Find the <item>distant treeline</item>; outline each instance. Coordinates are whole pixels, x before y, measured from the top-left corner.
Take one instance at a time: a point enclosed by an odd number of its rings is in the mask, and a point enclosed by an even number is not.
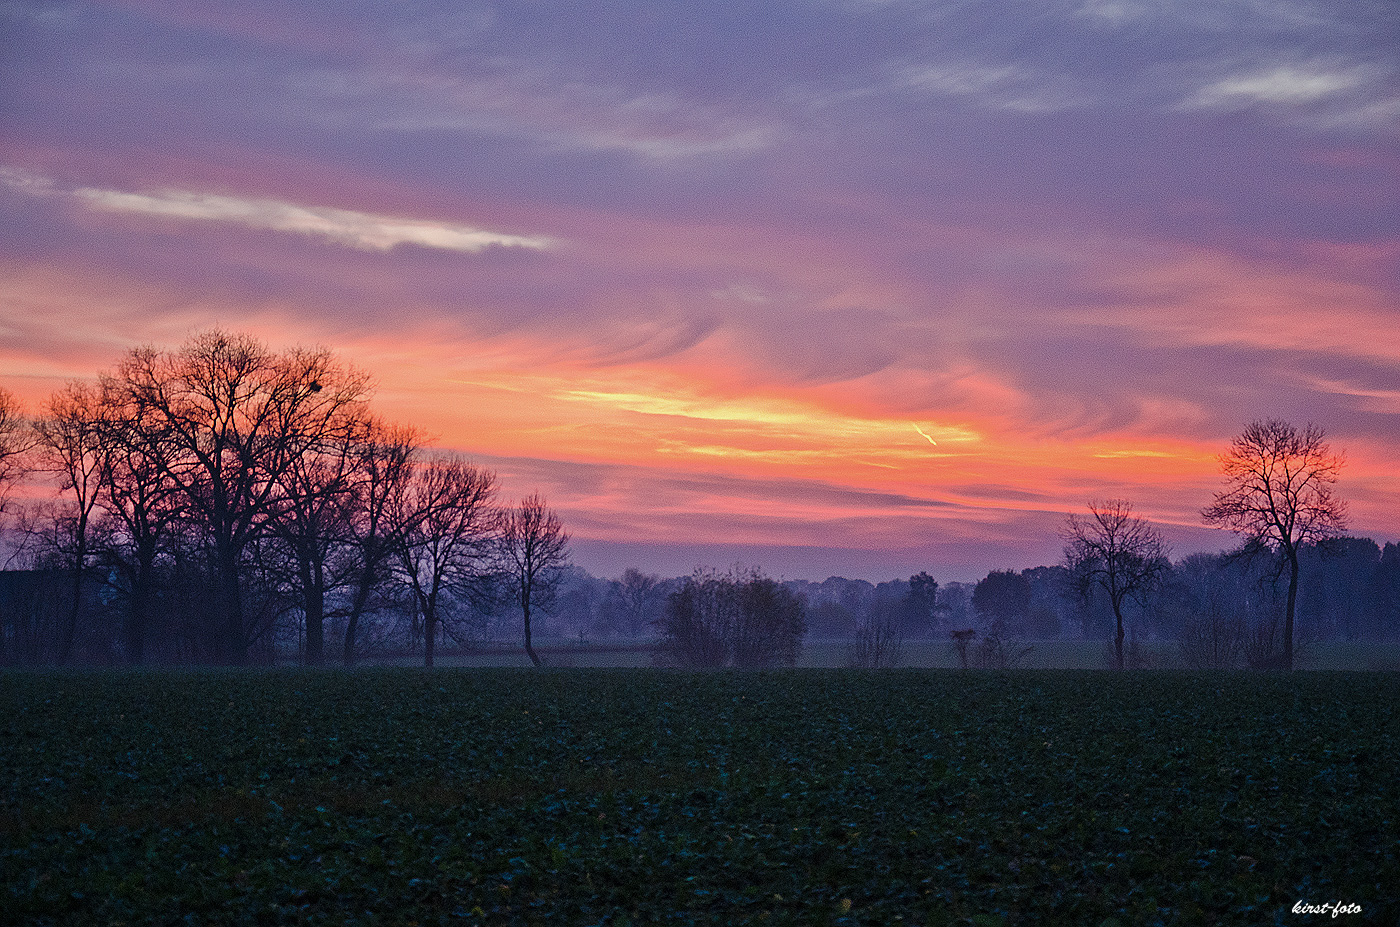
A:
[[[1056,564],[1017,571],[993,571],[976,583],[939,583],[926,573],[878,584],[834,576],[822,582],[786,581],[782,585],[803,600],[808,638],[860,641],[882,628],[902,640],[949,640],[954,631],[972,630],[977,640],[1111,639],[1115,617],[1104,592],[1096,586],[1084,589],[1067,567]],[[1126,603],[1130,637],[1141,642],[1179,641],[1186,663],[1203,667],[1265,665],[1280,652],[1287,580],[1274,559],[1198,553],[1172,563],[1149,594]],[[1379,545],[1370,538],[1345,537],[1303,549],[1298,612],[1302,641],[1400,640],[1400,544]],[[597,579],[576,568],[569,573],[549,622],[549,634],[599,640],[653,636],[666,611],[667,596],[683,582],[630,570],[617,580]]]
[[[821,582],[790,580],[779,584],[804,605],[805,638],[848,641],[853,647],[880,627],[899,640],[950,640],[954,631],[973,630],[976,640],[1111,639],[1115,616],[1101,591],[1081,596],[1067,567],[1056,565],[1017,571],[993,571],[976,583],[938,583],[927,574],[879,583],[833,576]],[[1284,580],[1267,561],[1245,562],[1225,554],[1195,554],[1173,563],[1165,580],[1145,601],[1130,604],[1130,638],[1142,643],[1176,641],[1186,664],[1209,667],[1264,665],[1281,649]],[[1302,641],[1400,640],[1400,545],[1346,537],[1304,553],[1298,622]],[[599,578],[572,564],[563,569],[552,607],[536,619],[535,635],[584,643],[661,641],[665,636],[668,601],[693,577],[666,578],[631,568],[615,579]],[[58,568],[0,571],[0,637],[5,665],[56,664],[71,608],[72,573]],[[207,583],[197,565],[170,560],[151,605],[145,658],[149,662],[214,662],[217,658],[216,629],[207,627]],[[119,571],[92,569],[87,571],[70,661],[105,665],[124,664],[123,617],[128,590]],[[505,595],[451,595],[439,611],[439,643],[451,649],[470,650],[491,642],[520,642],[522,616]],[[425,645],[413,598],[404,587],[386,583],[361,618],[356,640],[358,657],[421,656]],[[269,585],[268,627],[249,657],[255,662],[306,660],[305,618],[292,596]],[[354,589],[337,585],[326,603],[324,634],[328,640],[344,641]],[[790,624],[775,646],[794,648]]]

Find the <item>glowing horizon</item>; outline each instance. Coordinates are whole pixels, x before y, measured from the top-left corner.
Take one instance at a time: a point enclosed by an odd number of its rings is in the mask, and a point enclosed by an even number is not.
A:
[[[1230,545],[1198,519],[1220,482],[1215,457],[1250,420],[1317,421],[1349,459],[1340,484],[1355,534],[1400,541],[1400,158],[1400,76],[1389,45],[1400,15],[1381,6],[1337,11],[1297,0],[1238,7],[1071,4],[1055,9],[975,3],[954,11],[833,1],[673,13],[638,4],[563,12],[471,5],[428,23],[409,13],[260,4],[246,16],[144,3],[0,10],[13,33],[0,84],[0,383],[34,408],[67,378],[93,376],[140,343],[172,347],[211,325],[253,333],[275,347],[323,344],[376,378],[376,409],[499,471],[507,497],[542,490],[572,531],[579,565],[609,576],[628,564],[668,574],[739,559],[790,577],[933,575],[942,581],[1057,561],[1059,521],[1091,500],[1120,496],[1166,528],[1178,554]]]

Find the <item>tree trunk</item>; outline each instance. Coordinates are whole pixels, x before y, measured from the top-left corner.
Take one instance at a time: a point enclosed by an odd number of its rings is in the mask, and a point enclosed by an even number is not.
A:
[[[248,663],[248,649],[246,635],[244,631],[237,553],[228,545],[219,551],[217,567],[219,574],[216,586],[220,598],[215,610],[221,623],[220,631],[224,639],[224,662],[229,665],[240,666]]]
[[[532,647],[531,634],[530,611],[528,597],[522,597],[522,602],[524,621],[524,641],[525,649],[534,666],[538,667],[542,665],[542,661]]]
[[[324,662],[324,603],[323,574],[318,564],[309,564],[302,570],[303,578],[303,610],[306,627],[305,664],[309,666],[321,666]]]
[[[367,565],[360,572],[346,627],[343,650],[343,661],[346,666],[354,666],[357,660],[356,645],[356,638],[359,622],[375,584],[375,570]]]
[[[1121,611],[1121,602],[1114,598],[1112,602],[1116,620],[1116,634],[1115,641],[1117,669],[1121,671],[1125,668],[1124,653],[1124,623]]]
[[[1293,647],[1295,612],[1299,574],[1299,564],[1296,550],[1288,551],[1290,574],[1286,606],[1284,636],[1283,668],[1291,671],[1294,667],[1294,651]]]
[[[343,647],[343,661],[346,666],[354,666],[357,660],[356,647],[356,638],[359,620],[368,598],[368,585],[362,581],[356,592],[346,624]]]
[[[78,564],[73,568],[72,599],[71,604],[62,633],[58,661],[60,665],[67,665],[71,659],[81,607],[81,598],[83,571],[82,562],[84,554],[80,547]]]
[[[132,574],[132,588],[124,632],[127,661],[129,665],[138,666],[144,663],[144,644],[149,616],[151,591],[154,580],[154,565],[155,555],[154,544],[143,541],[138,544],[135,567]]]
[[[425,668],[434,668],[434,652],[436,628],[436,616],[430,612],[424,615],[425,647]]]

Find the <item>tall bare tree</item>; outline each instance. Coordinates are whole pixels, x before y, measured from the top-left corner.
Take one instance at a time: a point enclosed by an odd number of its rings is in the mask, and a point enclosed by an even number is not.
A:
[[[356,467],[361,457],[361,444],[366,437],[367,423],[358,404],[347,404],[328,422],[324,436],[290,461],[280,477],[284,505],[274,524],[274,533],[287,555],[291,591],[301,613],[305,631],[304,662],[316,667],[324,663],[324,630],[328,599],[340,582],[333,558],[349,544]]]
[[[105,437],[109,452],[103,456],[101,505],[110,523],[104,552],[110,565],[124,578],[127,602],[123,625],[123,648],[126,661],[134,666],[144,662],[148,627],[157,585],[157,562],[164,552],[167,556],[183,513],[176,483],[168,476],[168,451],[162,433],[143,426],[139,410],[119,381],[105,375],[101,382]]]
[[[1286,422],[1271,419],[1252,423],[1235,439],[1220,460],[1227,486],[1202,513],[1205,523],[1232,530],[1242,538],[1244,554],[1267,550],[1278,557],[1280,573],[1286,569],[1289,579],[1286,602],[1282,668],[1293,669],[1294,631],[1301,547],[1337,539],[1346,529],[1346,504],[1332,492],[1345,459],[1343,454],[1332,452],[1322,429],[1310,423],[1301,430]]]
[[[524,648],[535,667],[543,663],[532,646],[532,611],[550,608],[562,578],[562,569],[568,560],[568,537],[557,515],[538,494],[533,494],[502,514],[498,537],[502,563],[513,601],[522,609],[524,629]]]
[[[82,596],[86,571],[91,554],[91,526],[98,504],[107,460],[114,451],[105,422],[105,407],[99,390],[81,381],[73,381],[49,398],[45,414],[34,422],[40,450],[41,467],[59,477],[59,490],[69,497],[70,509],[59,518],[62,555],[71,576],[69,610],[58,641],[58,663],[67,663],[71,657],[76,629],[83,605]]]
[[[435,645],[446,600],[455,594],[469,599],[480,594],[480,587],[489,573],[495,517],[491,504],[495,491],[495,475],[451,456],[442,456],[419,467],[394,516],[402,542],[398,545],[399,573],[412,594],[424,636],[425,667],[433,667]]]
[[[405,511],[405,495],[413,481],[417,458],[421,450],[422,437],[411,428],[390,425],[371,419],[362,440],[357,445],[350,483],[353,499],[348,508],[347,542],[351,553],[350,598],[347,611],[343,647],[343,659],[346,665],[353,665],[357,658],[357,637],[361,621],[376,591],[389,579],[395,558],[405,540],[404,532],[412,526],[394,515]]]
[[[213,583],[211,605],[222,640],[223,660],[233,664],[246,663],[250,647],[267,628],[245,615],[242,583],[245,557],[255,544],[268,537],[291,501],[282,480],[296,460],[321,448],[347,406],[362,403],[369,387],[363,376],[343,371],[328,351],[293,350],[279,356],[252,337],[215,330],[197,335],[173,353],[141,348],[131,352],[119,367],[117,377],[140,413],[144,428],[152,430],[170,451],[162,466],[180,490],[187,515],[207,548]]]
[[[1116,620],[1115,649],[1117,669],[1124,669],[1124,627],[1123,606],[1128,597],[1139,600],[1154,587],[1169,568],[1168,547],[1158,531],[1146,520],[1132,515],[1132,505],[1127,500],[1111,499],[1104,502],[1089,504],[1090,518],[1070,513],[1063,530],[1064,560],[1082,594],[1096,585],[1108,595]]]

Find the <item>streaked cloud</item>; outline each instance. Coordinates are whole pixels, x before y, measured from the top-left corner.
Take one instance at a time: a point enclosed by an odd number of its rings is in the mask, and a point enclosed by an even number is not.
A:
[[[428,248],[476,253],[495,247],[543,250],[557,243],[547,236],[512,235],[453,223],[388,216],[330,207],[304,205],[275,199],[241,197],[168,189],[147,193],[89,187],[64,189],[48,178],[13,169],[0,169],[0,182],[19,192],[40,196],[62,196],[93,210],[166,218],[239,224],[251,228],[294,233],[366,250],[386,251],[405,244]]]

